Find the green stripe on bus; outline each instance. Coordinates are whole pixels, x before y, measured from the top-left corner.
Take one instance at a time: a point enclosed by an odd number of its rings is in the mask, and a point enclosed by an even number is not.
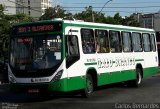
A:
[[[142,61],[144,61],[144,59],[136,59],[135,61],[137,62]]]
[[[85,63],[86,67],[88,65],[97,65],[97,62],[93,63]]]

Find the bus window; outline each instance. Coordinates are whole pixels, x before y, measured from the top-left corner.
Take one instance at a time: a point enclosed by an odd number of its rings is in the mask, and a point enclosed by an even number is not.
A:
[[[92,29],[81,29],[81,33],[82,43],[82,48],[84,53],[95,53],[95,45],[94,34]]]
[[[132,51],[131,38],[131,33],[129,32],[122,32],[122,36],[123,44],[123,51],[126,52],[131,52]]]
[[[76,36],[71,36],[69,37],[68,35],[68,53],[71,57],[71,55],[75,56],[79,54],[78,47],[78,41]]]
[[[134,51],[137,52],[141,52],[143,50],[142,47],[142,43],[141,38],[142,40],[141,35],[140,33],[132,33],[132,46]]]
[[[95,33],[96,37],[96,51],[102,53],[106,53],[110,52],[109,45],[108,35],[106,30],[95,30],[96,35]]]
[[[144,51],[147,52],[151,51],[151,46],[150,39],[150,35],[148,34],[143,34],[143,41],[144,47]]]
[[[120,32],[116,31],[110,31],[109,34],[110,42],[111,52],[121,52],[122,51],[121,40],[120,36]]]
[[[66,67],[68,68],[74,63],[78,60],[80,59],[79,49],[78,44],[79,46],[78,41],[78,40],[77,36],[73,35],[67,35],[66,38],[66,50],[67,54],[66,63]]]
[[[156,48],[155,44],[156,46],[155,41],[155,35],[153,34],[151,34],[151,38],[150,36],[151,40],[151,43],[152,49],[155,53],[156,49]]]

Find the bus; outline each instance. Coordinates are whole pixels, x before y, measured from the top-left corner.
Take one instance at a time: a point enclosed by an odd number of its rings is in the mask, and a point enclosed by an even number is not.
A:
[[[57,19],[53,20],[50,20],[33,22],[14,25],[11,30],[10,42],[10,46],[8,74],[9,80],[11,84],[11,91],[25,91],[30,93],[49,92],[65,92],[80,91],[84,97],[89,97],[94,91],[98,86],[121,82],[124,82],[128,85],[136,87],[140,86],[142,82],[142,79],[152,75],[158,73],[158,58],[155,34],[155,30],[151,29],[142,28],[125,26],[87,22],[76,20],[70,20]]]

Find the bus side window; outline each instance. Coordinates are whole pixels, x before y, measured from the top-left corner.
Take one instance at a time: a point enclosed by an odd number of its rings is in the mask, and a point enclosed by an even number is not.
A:
[[[94,33],[92,29],[81,29],[81,33],[82,45],[83,53],[87,54],[90,53],[95,53],[95,46]]]
[[[133,32],[132,35],[132,43],[133,51],[137,52],[141,52],[143,49],[142,42],[141,38],[142,40],[141,35],[142,34]]]
[[[155,38],[155,35],[153,34],[151,34],[151,41],[152,51],[154,51],[155,53],[156,49]]]
[[[96,51],[99,53],[106,53],[110,52],[109,45],[108,32],[105,30],[95,30],[96,42]]]
[[[123,47],[123,51],[126,52],[131,52],[132,50],[131,36],[131,33],[129,32],[122,32],[122,37]]]
[[[73,35],[70,35],[66,36],[66,48],[67,54],[66,59],[67,57],[66,62],[67,60],[66,64],[67,69],[68,68],[74,63],[78,60],[80,59],[79,48],[78,40],[77,36]]]
[[[147,52],[151,51],[151,47],[150,34],[146,33],[144,33],[143,36],[143,41],[144,47],[144,51]]]
[[[109,31],[109,36],[110,42],[111,52],[114,52],[112,53],[117,52],[121,52],[122,50],[121,40],[120,33],[119,31]]]
[[[68,38],[68,51],[69,49],[68,54],[71,56],[75,56],[79,54],[78,47],[77,37],[75,36],[71,36],[69,37]]]

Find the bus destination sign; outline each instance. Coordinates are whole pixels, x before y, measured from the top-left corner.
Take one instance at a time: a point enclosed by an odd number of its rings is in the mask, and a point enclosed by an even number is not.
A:
[[[18,27],[18,31],[16,32],[21,33],[25,33],[28,32],[26,33],[31,32],[39,32],[46,31],[50,31],[54,30],[54,29],[53,25],[43,25],[39,26],[30,26],[24,27],[22,26]]]
[[[12,33],[16,35],[30,33],[35,33],[48,32],[53,31],[54,32],[58,32],[62,30],[62,23],[58,22],[56,22],[54,23],[41,24],[37,24],[33,25],[34,24],[30,25],[24,25],[16,26],[14,27],[12,32],[14,32]]]

